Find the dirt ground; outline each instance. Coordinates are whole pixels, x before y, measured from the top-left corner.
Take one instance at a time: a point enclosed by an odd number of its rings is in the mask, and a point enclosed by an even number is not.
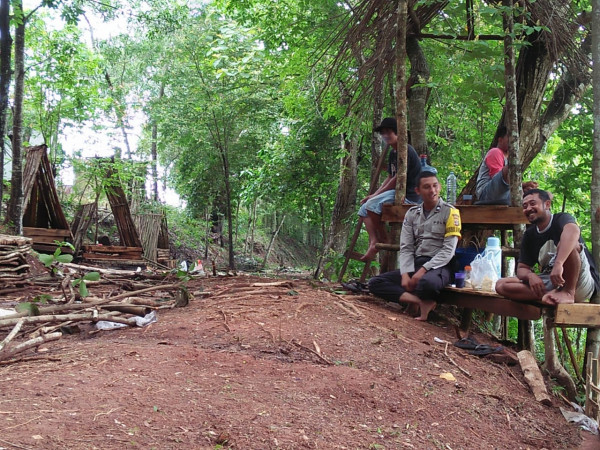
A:
[[[567,404],[556,396],[552,408],[536,403],[519,368],[473,356],[451,345],[435,342],[434,338],[452,342],[457,341],[453,325],[439,313],[428,323],[419,323],[395,306],[366,296],[341,296],[328,291],[331,287],[307,280],[293,280],[293,286],[252,287],[251,283],[274,281],[241,275],[234,277],[196,279],[190,282],[190,291],[197,293],[187,307],[160,311],[158,322],[147,327],[90,333],[88,328],[46,345],[17,363],[0,365],[0,448],[35,449],[209,449],[224,448],[247,449],[579,449],[586,433],[565,421],[558,408]],[[439,378],[441,373],[452,373],[455,382]],[[477,334],[478,341],[490,343],[489,338]]]

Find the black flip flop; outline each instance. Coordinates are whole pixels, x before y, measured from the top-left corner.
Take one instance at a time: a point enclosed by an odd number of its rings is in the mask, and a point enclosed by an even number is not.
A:
[[[476,349],[480,345],[474,338],[470,337],[466,337],[461,339],[453,344],[455,346],[459,348],[470,350],[472,350]]]
[[[348,283],[341,282],[342,287],[347,290],[353,293],[359,293],[360,291],[356,284],[352,282]]]
[[[342,282],[341,284],[343,288],[348,290],[356,294],[368,294],[369,290],[368,285],[365,284],[357,280],[353,280],[347,283]]]
[[[483,344],[479,344],[481,345],[477,345],[475,349],[469,351],[470,354],[478,356],[484,356],[490,354],[502,352],[505,348],[502,346],[496,346],[496,347],[489,345]]]

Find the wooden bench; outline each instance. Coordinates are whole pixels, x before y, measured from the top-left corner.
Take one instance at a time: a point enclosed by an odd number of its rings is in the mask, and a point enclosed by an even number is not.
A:
[[[508,299],[494,292],[485,291],[468,288],[458,288],[447,286],[442,292],[439,303],[448,304],[452,304],[470,310],[479,310],[504,316],[514,317],[523,320],[536,320],[541,317],[542,309],[545,305],[533,302],[520,302]]]
[[[600,327],[600,304],[583,303],[561,304],[555,308],[536,302],[525,302],[508,299],[494,292],[485,291],[468,288],[458,288],[447,286],[442,292],[437,301],[442,304],[450,304],[464,308],[464,312],[460,329],[466,331],[470,325],[472,310],[479,310],[503,316],[512,317],[522,320],[536,320],[541,318],[543,310],[554,311],[552,326],[567,327],[586,327],[591,328]]]
[[[527,224],[529,223],[524,215],[521,207],[512,207],[501,205],[455,205],[460,212],[462,225],[467,228],[474,229],[489,229],[491,228],[499,230],[508,229],[513,229],[515,225]],[[406,212],[415,205],[402,205],[384,204],[382,207],[382,221],[392,223],[402,223]]]

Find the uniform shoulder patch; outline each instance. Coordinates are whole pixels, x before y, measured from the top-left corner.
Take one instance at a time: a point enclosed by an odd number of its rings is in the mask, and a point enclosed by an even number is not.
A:
[[[446,221],[445,235],[444,237],[454,236],[461,237],[461,222],[460,213],[458,209],[454,208],[450,208],[450,212]]]

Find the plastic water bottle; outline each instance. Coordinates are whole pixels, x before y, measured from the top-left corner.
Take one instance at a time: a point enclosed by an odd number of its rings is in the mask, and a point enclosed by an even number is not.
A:
[[[456,203],[457,187],[457,179],[454,173],[451,171],[447,178],[446,183],[446,201],[451,204]]]
[[[421,154],[420,156],[421,168],[421,172],[426,171],[431,172],[435,174],[437,174],[437,169],[431,166],[427,163],[427,155],[425,154]]]
[[[484,253],[484,257],[488,258],[492,261],[498,277],[499,279],[501,276],[501,259],[502,261],[500,242],[499,238],[493,236],[488,238]]]

